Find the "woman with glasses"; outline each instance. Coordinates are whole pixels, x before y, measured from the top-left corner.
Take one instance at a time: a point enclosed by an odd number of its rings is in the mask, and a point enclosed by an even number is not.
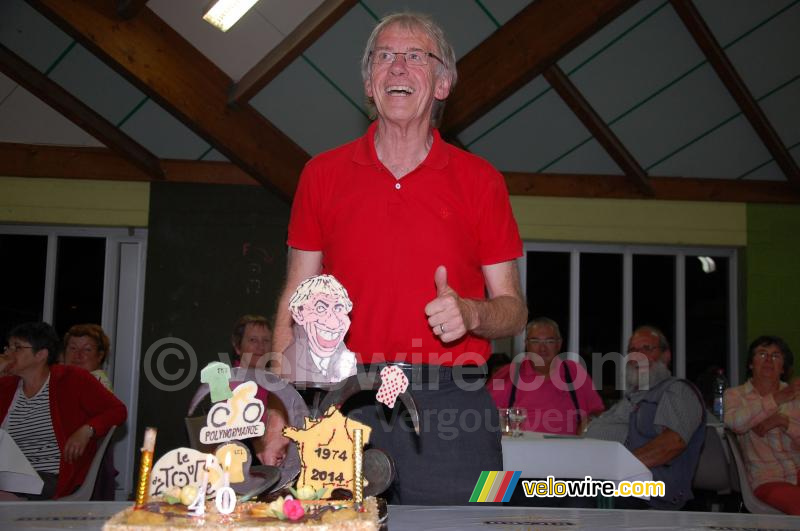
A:
[[[57,364],[59,356],[59,339],[54,329],[48,323],[34,322],[19,325],[10,332],[6,352],[9,357],[8,370],[11,374],[0,378],[0,427],[8,433],[43,480],[44,486],[41,494],[25,496],[38,499],[58,498],[70,494],[82,484],[94,456],[98,439],[104,436],[110,428],[124,422],[127,414],[125,405],[88,372],[77,367]],[[14,497],[10,493],[0,491],[0,498],[8,499]]]
[[[793,364],[793,354],[784,340],[775,336],[761,336],[750,344],[747,363],[751,378],[743,385],[727,390],[724,396],[724,423],[737,434],[745,457],[748,479],[756,497],[787,514],[800,515],[800,378],[789,383],[785,381]]]

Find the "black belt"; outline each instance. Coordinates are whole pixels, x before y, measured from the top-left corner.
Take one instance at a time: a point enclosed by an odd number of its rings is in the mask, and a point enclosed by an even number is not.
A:
[[[473,382],[481,379],[485,379],[487,375],[487,369],[486,365],[479,366],[475,365],[461,366],[443,366],[419,364],[413,364],[402,362],[387,362],[383,363],[369,364],[363,366],[363,371],[372,374],[379,374],[384,367],[393,366],[401,369],[408,379],[410,383],[419,383],[426,384],[453,381],[457,379],[461,379],[466,382]]]

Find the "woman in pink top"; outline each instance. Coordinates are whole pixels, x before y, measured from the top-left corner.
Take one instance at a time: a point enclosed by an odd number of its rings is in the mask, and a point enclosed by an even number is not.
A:
[[[753,376],[743,385],[727,390],[724,396],[724,423],[737,434],[744,453],[750,485],[756,497],[787,514],[800,515],[800,380],[796,379],[790,384],[783,381],[793,364],[793,355],[787,344],[778,336],[761,336],[750,345],[747,364]]]
[[[549,318],[541,317],[528,323],[526,345],[531,354],[520,363],[513,363],[502,368],[488,381],[487,386],[498,408],[515,406],[527,408],[527,418],[523,424],[523,430],[558,434],[581,434],[589,418],[602,412],[604,408],[601,398],[593,388],[591,378],[579,363],[571,361],[562,361],[557,357],[561,351],[562,341],[558,324]]]

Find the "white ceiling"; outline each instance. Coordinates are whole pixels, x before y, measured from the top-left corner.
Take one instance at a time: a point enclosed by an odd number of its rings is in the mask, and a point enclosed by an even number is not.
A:
[[[670,5],[664,0],[642,0],[559,61],[559,65],[650,176],[672,176],[785,180],[780,171]],[[446,31],[460,58],[528,4],[526,0],[452,0],[420,1],[362,0],[250,101],[251,105],[311,155],[358,137],[368,124],[358,64],[364,43],[377,18],[389,12],[407,9],[431,13]],[[211,146],[21,0],[0,1],[0,41],[158,156],[194,160],[225,160]],[[697,7],[796,161],[800,158],[800,0],[696,0]],[[621,171],[542,77],[537,77],[464,130],[458,140],[505,171],[617,174]],[[146,5],[236,81],[276,45],[322,2],[315,0],[262,0],[230,32],[221,33],[200,18],[207,2],[196,0],[150,0]],[[97,147],[97,141],[0,73],[0,141]]]

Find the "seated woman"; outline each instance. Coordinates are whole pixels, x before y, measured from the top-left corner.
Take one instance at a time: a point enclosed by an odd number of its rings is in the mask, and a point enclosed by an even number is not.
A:
[[[790,385],[783,381],[793,364],[793,355],[789,347],[781,338],[774,336],[761,336],[750,344],[747,363],[748,371],[753,376],[743,385],[728,389],[724,396],[724,424],[737,433],[746,460],[748,480],[757,498],[787,514],[800,515],[800,380],[795,379]]]
[[[94,376],[109,390],[113,392],[111,383],[106,373],[101,367],[109,351],[109,339],[99,325],[93,324],[79,324],[71,327],[64,336],[64,364],[73,365],[84,368]]]
[[[267,319],[259,315],[243,315],[236,321],[231,337],[231,343],[238,359],[232,364],[236,367],[265,370],[272,351],[272,333]],[[271,396],[263,387],[259,386],[256,397],[264,403],[265,411],[262,420],[266,428],[265,435],[252,441],[256,455],[262,464],[276,466],[280,465],[285,458],[289,440],[281,435],[281,431],[286,424],[286,413],[280,401]],[[232,390],[242,382],[231,379],[230,386]]]
[[[70,494],[82,484],[95,453],[97,440],[105,435],[111,427],[123,423],[127,414],[125,405],[89,373],[76,367],[57,364],[59,353],[59,339],[54,329],[47,322],[23,323],[9,333],[6,351],[9,357],[8,369],[11,375],[0,378],[0,427],[4,428],[45,482],[41,495],[28,497],[42,499],[57,498]]]

